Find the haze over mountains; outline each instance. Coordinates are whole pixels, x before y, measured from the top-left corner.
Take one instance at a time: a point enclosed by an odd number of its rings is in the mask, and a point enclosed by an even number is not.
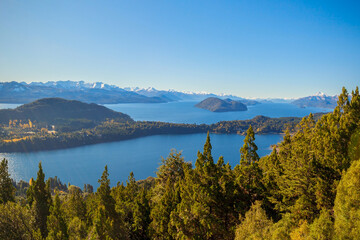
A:
[[[69,99],[102,104],[131,103],[163,103],[175,101],[201,101],[210,97],[215,97],[223,99],[230,98],[234,100],[239,100],[243,103],[248,106],[266,102],[292,103],[301,107],[317,107],[332,108],[336,106],[337,96],[327,96],[323,94],[296,99],[254,99],[247,99],[236,96],[224,94],[217,94],[202,92],[185,92],[173,90],[158,90],[154,88],[133,88],[129,87],[123,88],[113,85],[106,84],[101,82],[89,83],[82,81],[51,81],[47,82],[33,82],[29,83],[23,82],[4,82],[0,83],[0,103],[27,103],[42,98],[46,98],[59,97]]]

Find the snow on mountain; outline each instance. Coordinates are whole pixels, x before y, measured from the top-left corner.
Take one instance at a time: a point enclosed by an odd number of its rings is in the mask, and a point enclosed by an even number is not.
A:
[[[292,104],[294,104],[300,107],[311,107],[330,108],[335,108],[337,104],[338,97],[337,95],[333,96],[329,96],[322,92],[318,92],[314,95],[297,99],[292,102]]]

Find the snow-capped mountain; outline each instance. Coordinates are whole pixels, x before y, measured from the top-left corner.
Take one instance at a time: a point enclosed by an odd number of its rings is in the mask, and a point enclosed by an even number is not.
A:
[[[82,81],[71,81],[66,81],[30,82],[32,83],[20,82],[0,82],[0,102],[5,103],[25,103],[36,100],[40,98],[58,97],[102,104],[123,103],[162,103],[176,101],[201,101],[210,97],[215,97],[223,99],[227,99],[238,100],[247,105],[252,105],[269,102],[279,102],[286,103],[290,102],[301,107],[312,107],[335,108],[337,101],[337,96],[328,96],[320,91],[314,95],[294,100],[290,99],[249,99],[227,94],[216,94],[205,92],[178,91],[173,89],[165,90],[159,90],[153,87],[144,88],[134,87],[130,87],[122,88],[118,86],[106,84],[102,82],[98,82],[90,83]]]
[[[217,95],[212,93],[204,92],[179,91],[173,89],[165,90],[158,90],[152,87],[147,88],[131,87],[126,87],[128,88],[123,88],[128,91],[132,91],[145,96],[152,97],[159,97],[164,99],[168,99],[170,101],[201,101],[207,98],[211,97],[215,97],[223,99],[227,99],[229,98],[235,100],[239,100],[243,102],[244,104],[249,105],[254,105],[260,103],[257,101],[243,98],[232,95],[225,94],[221,94]]]
[[[106,84],[101,82],[87,83],[83,81],[73,81],[67,80],[69,81],[49,81],[44,83],[42,82],[32,82],[27,85],[32,86],[43,86],[56,88],[67,89],[97,89],[112,90],[123,91],[125,90],[117,86],[113,85]]]
[[[297,99],[291,103],[301,107],[311,107],[330,108],[335,108],[337,104],[338,97],[337,95],[333,96],[329,96],[322,92],[319,92],[315,94],[314,95],[302,98]]]
[[[157,97],[147,97],[135,92],[127,91],[114,85],[110,85],[99,82],[91,83],[86,83],[82,81],[77,82],[73,81],[58,81],[54,82],[45,82],[47,83],[37,82],[28,83],[22,82],[0,82],[0,102],[7,103],[27,103],[42,98],[49,98],[58,97],[62,98],[102,104],[121,103],[153,103],[168,102],[168,100]]]

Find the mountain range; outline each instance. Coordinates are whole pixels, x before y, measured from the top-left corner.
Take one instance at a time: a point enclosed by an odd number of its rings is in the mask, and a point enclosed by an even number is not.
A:
[[[90,103],[91,102],[101,104],[132,103],[163,103],[177,101],[201,101],[210,97],[215,97],[223,99],[229,98],[235,100],[240,101],[247,106],[270,102],[283,103],[292,103],[301,107],[318,107],[333,108],[336,104],[337,96],[316,95],[298,99],[247,99],[233,95],[223,94],[217,94],[202,92],[185,92],[173,90],[158,90],[154,88],[136,88],[127,87],[123,88],[113,85],[106,84],[101,82],[89,83],[82,81],[71,81],[66,81],[30,82],[32,83],[20,82],[0,82],[0,103],[26,103],[34,101],[41,98],[51,98],[58,97],[68,99],[81,101]]]
[[[337,104],[338,97],[337,95],[333,96],[328,96],[325,94],[321,92],[318,92],[318,93],[312,96],[311,96],[300,98],[292,102],[292,104],[296,105],[303,108],[308,107],[328,108],[335,108]]]

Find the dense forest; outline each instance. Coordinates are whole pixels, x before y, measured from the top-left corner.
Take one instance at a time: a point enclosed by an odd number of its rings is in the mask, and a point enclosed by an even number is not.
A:
[[[91,186],[84,186],[84,190],[74,186],[65,187],[58,179],[45,180],[45,175],[40,162],[37,178],[29,181],[26,192],[18,184],[14,184],[8,172],[7,160],[2,160],[0,167],[0,239],[238,239],[360,239],[360,97],[358,88],[349,96],[345,88],[339,96],[338,104],[333,112],[322,116],[317,122],[312,114],[304,118],[297,124],[294,132],[286,131],[282,142],[275,146],[269,156],[258,158],[254,127],[249,126],[240,153],[239,165],[231,166],[221,157],[217,160],[213,160],[211,140],[208,133],[203,150],[198,152],[195,165],[185,161],[179,152],[173,151],[164,159],[154,178],[139,182],[131,172],[127,181],[111,188],[107,166],[99,180],[100,185],[94,193]],[[16,194],[21,188],[23,193]]]

